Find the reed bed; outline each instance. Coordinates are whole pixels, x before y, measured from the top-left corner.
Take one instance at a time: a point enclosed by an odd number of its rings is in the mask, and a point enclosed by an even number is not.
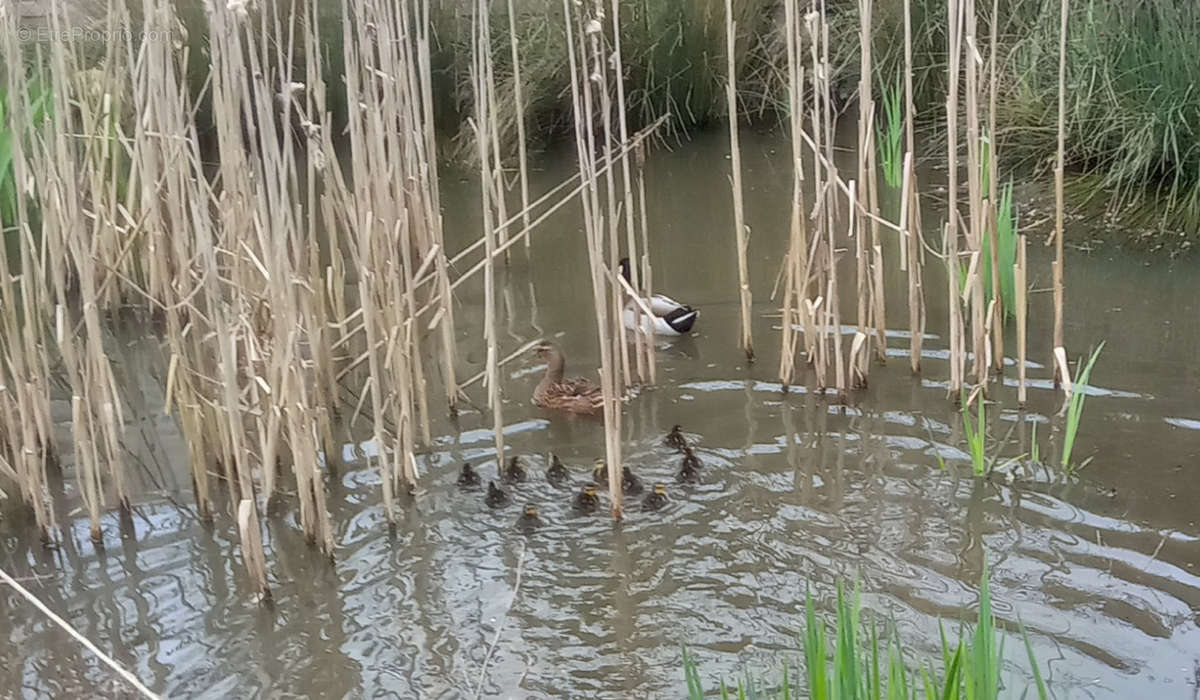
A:
[[[94,538],[101,539],[100,516],[111,503],[129,512],[130,491],[124,467],[124,403],[108,358],[107,314],[135,311],[161,325],[166,362],[164,411],[174,416],[188,445],[197,512],[206,520],[224,514],[237,521],[248,578],[260,595],[269,596],[270,578],[261,521],[270,502],[294,502],[305,537],[325,556],[336,554],[324,485],[337,465],[341,433],[365,419],[373,436],[385,520],[391,524],[420,478],[418,454],[431,440],[431,415],[455,410],[469,388],[482,380],[497,463],[505,458],[503,365],[521,355],[499,337],[496,270],[520,243],[536,256],[530,240],[548,216],[579,198],[593,294],[613,516],[621,518],[622,402],[636,385],[655,382],[655,346],[643,301],[652,291],[644,147],[674,115],[663,114],[632,132],[633,88],[623,52],[639,18],[618,0],[561,3],[553,24],[565,42],[578,173],[540,196],[530,193],[525,148],[517,149],[515,185],[505,175],[505,81],[511,70],[518,134],[533,120],[520,76],[538,73],[518,37],[524,12],[508,1],[505,43],[497,44],[491,20],[502,4],[479,0],[471,5],[471,128],[483,215],[478,239],[458,251],[447,251],[441,217],[434,53],[436,9],[430,1],[341,0],[341,76],[326,76],[318,2],[252,7],[236,1],[205,5],[209,70],[199,101],[186,76],[195,58],[184,42],[137,40],[128,11],[114,2],[105,20],[116,37],[99,57],[57,41],[34,70],[14,59],[3,66],[11,176],[1,181],[26,184],[3,214],[18,257],[0,245],[0,293],[0,477],[15,483],[47,539],[57,536],[45,480],[53,455],[49,406],[52,376],[65,376],[72,406],[73,466]],[[884,161],[899,173],[899,216],[881,214],[882,184],[876,161],[873,45],[860,40],[858,115],[859,157],[850,180],[835,165],[835,21],[825,0],[786,0],[783,31],[793,179],[787,252],[780,273],[783,313],[779,374],[785,384],[809,381],[843,399],[866,385],[874,358],[887,357],[885,280],[895,274],[906,278],[912,371],[919,371],[926,302],[923,267],[927,254],[947,263],[952,398],[967,386],[966,361],[974,356],[974,396],[987,392],[989,365],[1001,366],[1006,351],[1001,334],[1010,305],[1016,318],[1021,402],[1025,399],[1027,253],[997,183],[997,67],[983,80],[974,0],[953,0],[947,7],[947,176],[950,203],[940,252],[922,236],[917,170],[911,18],[906,18],[902,125],[899,86],[886,101],[892,143]],[[747,60],[747,3],[724,0],[724,24],[724,105],[729,127],[742,348],[754,357],[738,126]],[[464,381],[459,378],[455,290],[479,274],[483,284],[485,370]],[[142,0],[141,27],[168,38],[183,26],[173,3]],[[202,160],[198,119],[200,100],[209,103],[217,164]],[[342,82],[350,108],[338,147],[328,93]],[[861,0],[857,29],[864,38],[876,32],[873,2]],[[857,326],[845,348],[841,297],[849,292]],[[0,39],[8,56],[29,53],[9,32]],[[959,200],[960,150],[966,150],[966,207]],[[885,237],[894,233],[898,254],[884,259]],[[1061,316],[1061,234],[1055,307]],[[622,257],[632,260],[628,282],[616,271]],[[1066,366],[1059,327],[1054,355]],[[979,104],[988,95],[986,134]],[[999,41],[992,26],[992,65]]]

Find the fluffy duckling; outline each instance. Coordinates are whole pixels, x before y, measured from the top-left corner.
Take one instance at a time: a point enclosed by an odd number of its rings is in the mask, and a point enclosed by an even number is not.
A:
[[[460,475],[457,480],[457,485],[461,487],[472,487],[481,485],[481,479],[479,475],[474,469],[470,463],[463,463]]]
[[[643,502],[643,510],[658,510],[667,504],[669,500],[666,494],[666,485],[660,482],[655,484],[653,492],[648,495]]]
[[[560,487],[570,483],[569,473],[559,458],[555,455],[551,453],[551,463],[546,473],[547,481],[556,487]]]
[[[589,484],[584,487],[582,491],[576,495],[574,502],[574,508],[578,511],[589,513],[594,512],[599,506],[599,497],[598,497],[595,484]]]
[[[625,495],[637,495],[642,493],[644,489],[642,480],[634,474],[628,466],[624,466],[622,474],[622,490]]]
[[[597,458],[594,462],[594,467],[592,477],[594,484],[602,486],[607,485],[608,481],[608,470],[606,462],[603,458]]]
[[[684,483],[697,483],[700,479],[700,474],[699,469],[701,465],[700,460],[689,448],[685,453],[682,462],[681,468],[678,474],[678,480]]]
[[[518,456],[513,456],[510,460],[507,469],[503,470],[502,477],[503,481],[507,483],[517,483],[526,481],[527,477],[526,471],[521,465]]]
[[[492,508],[499,508],[507,505],[510,501],[508,493],[496,485],[495,481],[489,481],[488,492],[485,501],[488,506]]]
[[[668,446],[681,452],[687,451],[689,448],[687,441],[679,424],[673,426],[664,439],[664,443]]]
[[[539,516],[539,511],[537,506],[533,504],[527,504],[524,509],[523,513],[517,523],[518,528],[527,532],[537,528],[541,523]]]

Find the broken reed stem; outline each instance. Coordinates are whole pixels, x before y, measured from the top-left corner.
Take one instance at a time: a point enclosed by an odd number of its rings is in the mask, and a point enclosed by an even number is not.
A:
[[[1053,266],[1054,314],[1053,347],[1056,358],[1061,355],[1065,358],[1065,349],[1063,333],[1064,293],[1063,281],[1064,249],[1063,241],[1064,195],[1066,55],[1069,0],[1060,0],[1061,15],[1060,24],[1058,91],[1057,150],[1055,173],[1055,229],[1054,233],[1056,257]],[[1060,363],[1055,361],[1055,386],[1070,384],[1070,378],[1066,368],[1061,366],[1066,364],[1065,359]]]
[[[747,253],[748,243],[744,215],[740,144],[738,130],[736,55],[736,23],[733,17],[733,0],[725,0],[726,18],[727,78],[726,86],[732,171],[731,188],[734,209],[735,239],[738,266],[741,321],[741,332],[740,345],[745,352],[748,360],[753,361],[754,357],[751,322],[751,292],[749,284]]]

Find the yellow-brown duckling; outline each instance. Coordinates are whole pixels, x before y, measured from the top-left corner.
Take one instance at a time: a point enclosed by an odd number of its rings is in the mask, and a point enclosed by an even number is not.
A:
[[[608,482],[608,470],[606,462],[603,458],[597,458],[594,462],[594,467],[592,477],[592,479],[595,485],[606,486]]]
[[[679,424],[675,424],[664,439],[664,444],[681,452],[688,450],[688,444]]]
[[[658,510],[667,504],[669,500],[666,494],[666,485],[660,482],[655,484],[653,492],[648,495],[643,502],[643,510]]]
[[[527,532],[537,528],[541,524],[538,507],[533,504],[527,504],[517,523],[518,528]]]
[[[490,481],[489,483],[487,496],[485,498],[485,503],[492,508],[498,508],[508,505],[510,499],[506,491],[497,486],[495,481]]]
[[[555,454],[550,454],[551,463],[546,473],[547,481],[556,487],[560,487],[569,484],[570,480],[569,473],[559,458]]]
[[[527,475],[525,469],[521,466],[520,461],[518,456],[513,456],[509,461],[507,469],[503,469],[502,476],[503,481],[507,483],[518,483],[526,481]]]
[[[678,474],[678,481],[685,483],[698,483],[700,479],[700,473],[699,469],[701,465],[700,461],[689,448],[685,453],[682,462],[681,468]]]
[[[579,511],[588,513],[593,512],[599,507],[599,499],[596,485],[593,483],[585,486],[581,492],[577,494],[574,500],[574,508]]]
[[[461,487],[472,487],[481,485],[481,479],[479,475],[474,469],[470,463],[464,463],[456,484]]]

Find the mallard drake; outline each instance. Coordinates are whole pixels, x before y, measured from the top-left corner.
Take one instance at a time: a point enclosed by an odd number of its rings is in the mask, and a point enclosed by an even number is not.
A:
[[[470,463],[464,463],[457,481],[457,485],[461,487],[468,487],[479,486],[481,482],[480,476],[474,469]]]
[[[537,357],[546,360],[548,364],[545,375],[534,390],[533,403],[538,407],[580,414],[597,414],[603,409],[603,394],[599,385],[589,380],[579,377],[564,379],[565,358],[560,348],[552,342],[544,341],[536,346],[535,350]]]
[[[541,523],[539,516],[539,511],[537,506],[533,504],[527,504],[517,523],[518,528],[527,531],[537,528]]]
[[[559,487],[569,483],[570,479],[569,473],[559,458],[555,455],[551,454],[551,463],[546,473],[547,481],[554,486]]]
[[[606,462],[603,458],[598,458],[594,460],[594,467],[592,477],[593,483],[602,487],[606,487],[608,483],[608,470]]]
[[[513,456],[509,461],[508,467],[502,471],[502,480],[507,483],[518,483],[526,481],[527,477],[526,471],[521,465],[518,456]]]
[[[628,299],[623,309],[623,322],[626,328],[632,330],[650,330],[657,335],[670,336],[678,336],[690,332],[698,316],[698,310],[664,295],[652,295],[650,298],[643,300],[652,313],[652,317],[648,317],[640,304],[632,298]],[[625,280],[631,284],[630,265],[629,258],[623,258],[620,262],[621,273]],[[639,320],[644,328],[639,329]]]
[[[700,474],[699,469],[701,465],[700,461],[690,449],[687,449],[682,460],[681,468],[678,474],[678,481],[685,483],[697,483],[700,479]]]
[[[628,466],[624,466],[622,474],[622,490],[625,495],[638,495],[644,491],[642,480],[634,474]]]
[[[510,500],[507,492],[497,486],[495,481],[489,481],[488,492],[485,501],[488,506],[492,508],[496,508],[506,506]]]
[[[667,504],[669,500],[666,494],[666,485],[660,482],[655,484],[653,492],[648,495],[643,502],[643,509],[648,510],[656,510],[661,508]]]
[[[673,426],[664,439],[664,444],[681,452],[687,451],[689,447],[687,440],[682,431],[679,424]]]
[[[574,500],[574,507],[576,510],[589,513],[595,511],[599,505],[599,499],[596,484],[592,483],[585,486],[581,492],[577,494]]]

